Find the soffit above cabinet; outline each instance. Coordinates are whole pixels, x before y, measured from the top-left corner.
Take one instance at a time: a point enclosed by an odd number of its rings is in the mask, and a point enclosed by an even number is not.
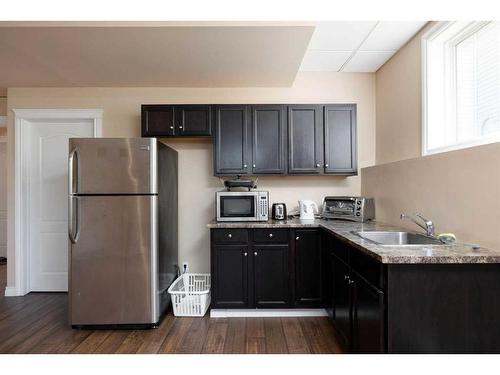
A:
[[[73,22],[40,22],[30,23],[0,22],[0,87],[232,87],[255,87],[292,86],[315,27],[313,22],[151,22],[114,22]]]

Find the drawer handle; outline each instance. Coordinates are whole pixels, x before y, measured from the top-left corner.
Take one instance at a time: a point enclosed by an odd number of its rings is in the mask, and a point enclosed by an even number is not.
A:
[[[170,126],[170,129],[174,129],[174,126]]]
[[[243,168],[247,168],[247,164],[245,164],[244,163]]]
[[[179,126],[179,129],[183,129],[183,126]]]
[[[301,238],[297,236],[295,239],[298,240]]]
[[[330,166],[327,164],[325,164],[325,167],[328,168]]]
[[[232,233],[228,234],[228,238],[232,238],[232,234],[230,234]]]
[[[319,162],[318,164],[317,162],[316,167],[319,168],[320,166]]]
[[[244,256],[247,257],[248,253],[246,252],[244,252]]]
[[[257,256],[258,254],[256,250],[254,253],[254,256]]]
[[[271,234],[270,232],[269,237],[272,238],[273,236],[272,232]]]

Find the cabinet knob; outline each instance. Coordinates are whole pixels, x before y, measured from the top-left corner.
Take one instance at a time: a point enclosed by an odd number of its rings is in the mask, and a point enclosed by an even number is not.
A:
[[[253,164],[253,168],[256,168],[256,164]]]
[[[256,250],[254,253],[254,256],[257,256],[258,254]]]
[[[354,281],[350,279],[349,280],[348,284],[349,283],[350,284],[354,284]]]
[[[318,164],[317,162],[316,167],[319,168],[320,166],[319,162]]]
[[[232,233],[228,234],[228,238],[232,238],[232,234],[230,234]]]
[[[248,253],[246,252],[244,252],[244,256],[247,257]]]
[[[245,164],[244,163],[243,168],[247,168],[247,164]]]
[[[179,126],[179,129],[183,129],[183,126]]]
[[[272,238],[273,236],[272,232],[271,234],[270,232],[269,237]]]
[[[171,127],[169,128],[173,130],[174,128],[174,126],[169,126]]]
[[[327,164],[325,164],[325,167],[328,168],[330,166]]]
[[[298,240],[301,238],[297,236],[295,239]]]
[[[349,280],[349,276],[348,275],[344,275],[344,280]]]

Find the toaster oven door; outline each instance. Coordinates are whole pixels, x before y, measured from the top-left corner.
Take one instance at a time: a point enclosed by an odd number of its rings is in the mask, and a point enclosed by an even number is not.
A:
[[[356,209],[355,200],[347,199],[345,200],[339,200],[329,201],[326,206],[327,213],[329,217],[346,218],[355,217],[355,211]]]

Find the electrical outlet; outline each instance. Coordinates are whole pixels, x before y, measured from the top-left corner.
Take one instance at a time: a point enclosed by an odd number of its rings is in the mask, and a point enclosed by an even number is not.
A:
[[[189,263],[187,262],[183,262],[183,268],[182,272],[185,273],[187,273],[189,268]]]

